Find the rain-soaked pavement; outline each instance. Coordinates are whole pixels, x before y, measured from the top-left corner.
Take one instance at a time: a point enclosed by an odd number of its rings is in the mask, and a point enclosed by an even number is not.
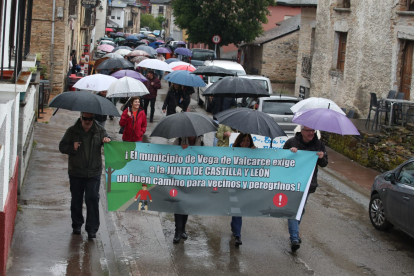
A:
[[[71,235],[70,196],[67,172],[67,157],[59,153],[58,144],[66,129],[76,121],[78,113],[61,110],[47,123],[37,123],[35,131],[36,147],[31,158],[22,193],[19,198],[20,210],[17,215],[14,237],[9,259],[7,275],[224,275],[414,275],[414,239],[397,229],[385,233],[377,231],[371,226],[368,216],[369,187],[375,172],[362,168],[339,155],[332,153],[329,168],[320,170],[320,187],[309,198],[301,225],[302,246],[296,253],[292,254],[289,245],[286,220],[269,218],[243,218],[242,246],[235,248],[230,229],[230,217],[190,216],[187,228],[189,239],[178,244],[173,244],[174,227],[172,214],[146,211],[106,212],[105,184],[101,183],[101,226],[95,241],[88,241],[85,231],[81,236]],[[108,132],[117,140],[121,140],[117,119],[107,122]],[[173,142],[160,138],[148,138],[156,123],[149,124],[144,142],[161,143]],[[162,118],[161,107],[166,91],[165,87],[159,93],[155,123]],[[212,145],[212,135],[206,135],[205,144]],[[204,112],[192,101],[192,111]],[[355,173],[364,174],[359,178]]]

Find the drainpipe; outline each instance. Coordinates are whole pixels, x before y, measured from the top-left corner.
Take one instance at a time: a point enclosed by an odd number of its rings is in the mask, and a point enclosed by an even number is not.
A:
[[[54,61],[54,39],[55,21],[55,12],[56,0],[53,0],[53,5],[52,22],[52,26],[51,45],[51,54],[50,52],[51,57],[51,61],[50,65],[51,69],[50,74],[50,84],[51,93],[53,90],[53,79]]]

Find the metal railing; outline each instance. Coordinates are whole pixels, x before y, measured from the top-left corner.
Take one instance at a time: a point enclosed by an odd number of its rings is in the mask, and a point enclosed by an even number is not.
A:
[[[306,78],[310,78],[311,74],[311,55],[302,54],[302,66],[301,75]]]

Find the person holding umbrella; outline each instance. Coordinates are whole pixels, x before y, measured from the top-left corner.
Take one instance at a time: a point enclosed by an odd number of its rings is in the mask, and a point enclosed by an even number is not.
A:
[[[82,112],[80,117],[74,125],[67,129],[59,145],[60,152],[69,156],[68,161],[68,171],[70,183],[71,198],[71,213],[73,234],[80,235],[82,226],[84,222],[82,211],[83,199],[85,198],[87,213],[85,230],[88,232],[88,239],[94,239],[99,228],[100,223],[99,218],[99,192],[100,180],[102,172],[102,160],[101,149],[104,143],[109,143],[111,139],[103,128],[94,121],[94,113]]]
[[[153,122],[153,119],[155,111],[155,103],[157,95],[157,91],[161,88],[161,83],[160,81],[155,74],[153,70],[149,70],[146,77],[147,77],[148,81],[144,83],[150,93],[144,96],[144,109],[146,117],[147,115],[147,111],[149,103],[151,103],[150,118],[150,122]]]
[[[188,218],[188,215],[184,214],[174,214],[175,226],[175,232],[173,240],[173,243],[176,244],[180,242],[181,238],[186,240],[188,237],[185,229]],[[181,145],[182,148],[185,149],[189,146],[203,146],[202,136],[197,136],[199,137],[180,137],[175,140],[173,144],[174,145]]]
[[[293,137],[287,140],[282,149],[290,149],[291,152],[296,153],[298,150],[315,151],[318,157],[314,172],[309,189],[309,193],[314,193],[318,187],[317,178],[318,170],[318,166],[322,167],[326,167],[328,163],[328,156],[324,144],[320,141],[315,133],[315,129],[310,128],[302,125],[301,127],[301,131],[299,132]],[[300,248],[301,239],[299,235],[299,227],[300,221],[293,219],[288,219],[288,228],[290,236],[291,246],[291,250],[294,252]],[[302,216],[304,215],[305,209],[303,209]]]
[[[188,108],[191,101],[191,95],[196,92],[195,91],[193,87],[189,86],[183,86],[183,95],[181,99],[181,100],[183,107],[183,111],[186,112]]]
[[[130,142],[142,142],[143,136],[146,131],[147,123],[146,116],[144,110],[140,108],[140,97],[136,96],[130,98],[131,107],[126,107],[123,113],[119,122],[119,125],[124,128],[123,133],[122,140]]]
[[[94,114],[94,118],[97,123],[103,128],[105,129],[105,127],[107,119],[107,115]],[[104,91],[100,91],[96,94],[99,96],[106,98],[107,92],[105,89]],[[113,118],[113,116],[110,116],[111,121]],[[109,98],[108,100],[112,102]]]
[[[242,221],[242,217],[233,216],[231,222],[231,230],[235,239],[235,246],[237,246],[242,245],[241,234]],[[252,136],[250,134],[246,134],[240,133],[237,137],[233,145],[233,147],[237,147],[250,148],[254,149],[256,148],[254,144]]]
[[[168,92],[163,105],[162,109],[164,113],[168,116],[176,113],[176,107],[180,105],[181,104],[181,100],[183,97],[183,93],[182,86],[178,84],[174,83],[173,82]]]

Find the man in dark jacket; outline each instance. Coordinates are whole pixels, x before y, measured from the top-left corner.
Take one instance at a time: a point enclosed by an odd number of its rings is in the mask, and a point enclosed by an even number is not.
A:
[[[71,203],[71,213],[73,234],[81,235],[81,228],[84,222],[82,213],[83,197],[85,200],[87,215],[85,229],[87,231],[89,240],[95,238],[100,224],[99,219],[99,193],[100,179],[102,171],[102,161],[101,150],[103,143],[107,143],[111,141],[105,130],[94,121],[94,114],[83,112],[73,127],[68,128],[59,145],[60,152],[69,155],[68,162],[68,171],[70,183],[70,189],[72,198]]]
[[[155,109],[155,103],[157,95],[157,90],[161,88],[161,83],[157,76],[153,73],[155,72],[151,70],[149,70],[147,74],[147,77],[148,81],[144,82],[147,88],[150,93],[144,96],[144,109],[146,116],[147,114],[147,109],[150,102],[151,104],[150,122],[153,122],[153,120]]]
[[[309,189],[309,193],[314,193],[318,185],[317,180],[318,166],[322,167],[326,167],[328,163],[328,157],[325,148],[323,144],[318,138],[314,129],[309,128],[305,126],[301,126],[301,132],[296,133],[295,137],[293,137],[286,141],[283,149],[289,149],[295,153],[299,150],[315,151],[318,156],[317,164],[316,164],[314,172]],[[289,231],[292,251],[295,251],[300,248],[301,239],[299,236],[299,227],[300,221],[293,219],[288,219],[288,225]],[[303,209],[302,216],[304,215],[305,209]]]

